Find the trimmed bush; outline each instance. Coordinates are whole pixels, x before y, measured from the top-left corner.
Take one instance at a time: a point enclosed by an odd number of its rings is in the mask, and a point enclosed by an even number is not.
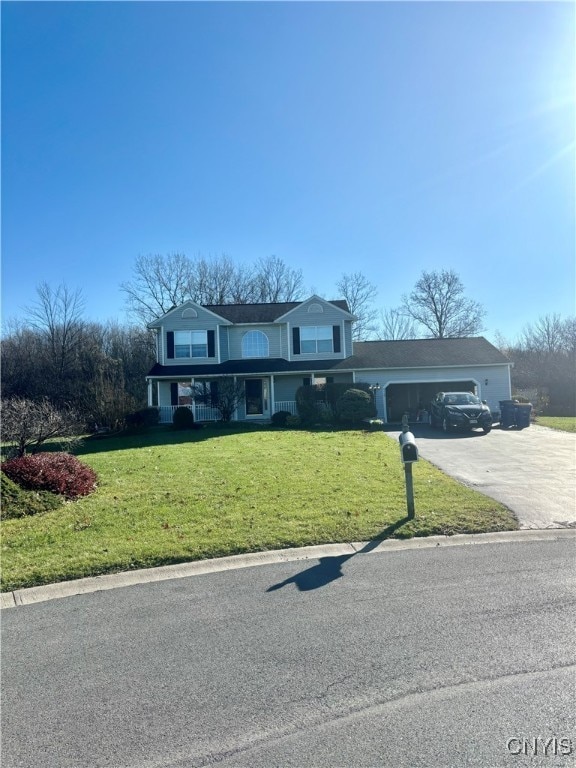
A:
[[[295,398],[298,415],[303,425],[312,425],[318,423],[321,419],[321,414],[319,401],[318,397],[319,391],[317,387],[312,385],[303,385],[297,389]]]
[[[349,423],[357,423],[365,419],[376,416],[376,408],[375,410],[373,399],[369,393],[359,389],[354,388],[350,388],[338,399],[337,406],[339,418],[342,422]]]
[[[281,410],[274,413],[271,418],[271,421],[274,426],[278,426],[285,427],[287,422],[287,418],[291,415],[289,411]]]
[[[176,408],[173,415],[173,429],[178,430],[193,429],[195,425],[193,412],[187,406],[181,406]]]
[[[63,497],[47,491],[28,491],[21,488],[3,472],[0,472],[0,484],[2,499],[2,503],[0,511],[0,519],[6,519],[19,518],[24,516],[38,514],[54,510],[63,504]]]
[[[289,415],[287,418],[286,422],[286,426],[290,428],[296,428],[301,426],[301,420],[299,416],[295,415]]]
[[[145,429],[159,424],[159,409],[152,407],[148,407],[125,415],[125,422],[127,427],[133,429]]]
[[[48,453],[44,452],[8,460],[1,465],[2,472],[23,489],[38,491],[42,490],[62,495],[68,499],[72,499],[89,494],[96,488],[97,476],[93,469],[84,464],[75,457],[67,453]]]
[[[329,383],[325,385],[325,397],[335,423],[341,422],[340,407],[340,400],[343,395],[351,389],[362,391],[368,393],[373,403],[373,397],[368,384],[364,382],[357,382],[353,384],[340,382],[336,383]],[[376,411],[374,407],[374,411],[371,415],[376,416]]]

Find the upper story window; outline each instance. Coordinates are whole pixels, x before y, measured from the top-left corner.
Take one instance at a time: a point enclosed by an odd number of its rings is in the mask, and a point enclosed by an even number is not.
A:
[[[175,331],[174,336],[174,344],[175,358],[203,358],[208,357],[208,344],[207,331]]]
[[[242,337],[242,356],[245,358],[261,358],[269,356],[269,340],[266,334],[261,331],[249,331]]]
[[[333,344],[333,330],[332,326],[317,326],[307,327],[305,326],[300,328],[300,345],[301,353],[331,353],[334,351]]]

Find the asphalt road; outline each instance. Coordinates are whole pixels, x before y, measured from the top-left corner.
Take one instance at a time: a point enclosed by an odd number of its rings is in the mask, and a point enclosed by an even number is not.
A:
[[[535,529],[576,527],[576,435],[534,425],[523,430],[494,428],[487,436],[481,431],[446,434],[427,425],[411,425],[410,429],[415,436],[421,456],[434,464],[449,475],[504,504],[517,515],[521,528]],[[415,493],[417,494],[417,466],[414,470]],[[397,438],[399,430],[388,433]]]
[[[574,703],[576,664],[575,536],[565,530],[550,539],[381,552],[267,565],[93,593],[18,607],[2,612],[2,704],[3,768],[101,768],[180,768],[196,766],[344,766],[437,767],[575,766]]]

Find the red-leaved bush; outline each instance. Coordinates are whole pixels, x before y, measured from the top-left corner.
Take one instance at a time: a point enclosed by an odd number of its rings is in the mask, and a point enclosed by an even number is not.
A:
[[[90,494],[95,488],[97,476],[93,469],[84,464],[71,454],[42,452],[37,454],[10,459],[2,463],[1,470],[12,480],[24,489],[35,490],[47,490],[70,499]]]

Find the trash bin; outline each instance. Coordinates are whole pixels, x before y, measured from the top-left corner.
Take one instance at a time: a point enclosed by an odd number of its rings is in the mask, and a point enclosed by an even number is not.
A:
[[[501,428],[506,429],[514,425],[520,429],[527,428],[530,424],[532,405],[531,403],[520,403],[514,400],[499,401],[501,411],[500,424]]]
[[[532,405],[531,403],[516,403],[516,426],[520,429],[522,429],[530,426]]]
[[[512,400],[499,401],[501,414],[500,417],[500,424],[501,428],[507,428],[515,424],[515,407],[516,403]]]

